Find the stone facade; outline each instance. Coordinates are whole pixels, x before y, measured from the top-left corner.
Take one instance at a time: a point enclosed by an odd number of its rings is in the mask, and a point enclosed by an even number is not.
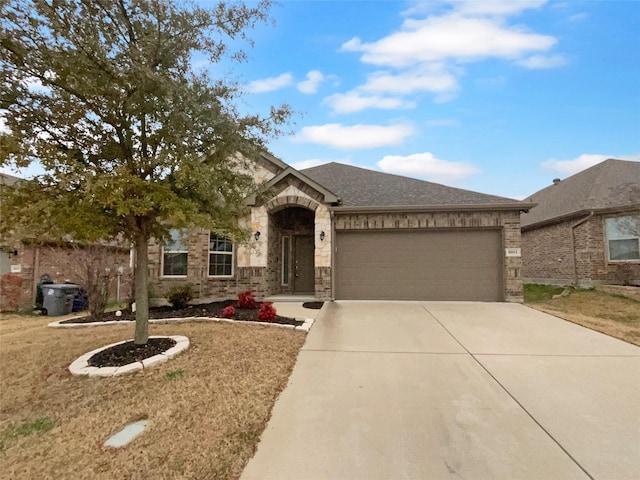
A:
[[[515,211],[497,212],[481,211],[471,212],[392,213],[384,214],[377,213],[359,214],[335,214],[335,230],[399,229],[419,229],[423,230],[448,229],[500,229],[502,233],[502,246],[505,252],[503,261],[504,299],[510,302],[523,302],[522,283],[520,272],[522,264],[520,256],[506,256],[506,249],[513,248],[520,248],[520,214]]]
[[[631,280],[640,279],[640,261],[618,261],[612,262],[608,260],[606,235],[605,234],[605,219],[616,215],[612,214],[602,215],[597,214],[587,218],[587,216],[577,217],[568,220],[535,228],[523,229],[522,236],[523,270],[522,275],[525,283],[539,283],[564,285],[575,284],[582,287],[589,287],[600,284],[624,284]],[[638,215],[640,212],[631,212],[624,215]],[[587,219],[578,225],[581,219]],[[572,226],[574,231],[572,237]]]
[[[319,267],[315,266],[315,298],[322,300],[331,300],[333,296],[332,285],[332,270],[330,266],[325,266]]]
[[[152,296],[162,298],[171,287],[187,283],[193,286],[198,297],[202,299],[222,299],[233,298],[241,291],[252,290],[259,299],[276,294],[293,294],[292,283],[282,285],[282,249],[283,237],[292,238],[299,235],[314,236],[314,269],[315,297],[328,301],[331,297],[331,220],[328,207],[322,203],[323,195],[294,177],[286,177],[272,187],[273,197],[266,203],[252,207],[250,214],[239,223],[250,231],[249,243],[234,245],[234,274],[229,278],[208,277],[209,250],[209,232],[201,229],[193,229],[188,237],[187,275],[179,277],[166,277],[162,275],[162,246],[154,242],[149,245],[149,271]],[[274,177],[277,172],[258,167],[255,179],[263,182]],[[308,213],[303,221],[292,220],[301,210]],[[260,232],[259,239],[255,239],[255,232]],[[324,237],[320,240],[320,232],[325,232]]]

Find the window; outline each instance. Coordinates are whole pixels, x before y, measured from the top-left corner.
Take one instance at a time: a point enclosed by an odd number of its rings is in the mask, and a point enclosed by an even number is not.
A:
[[[640,260],[640,216],[626,216],[610,218],[606,218],[606,233],[608,244],[609,261]]]
[[[229,277],[233,276],[234,251],[232,241],[222,236],[210,232],[209,251],[209,276],[216,277]]]
[[[163,269],[162,267],[163,276],[187,276],[187,263],[188,253],[187,248],[184,242],[186,234],[185,230],[171,229],[170,231],[171,239],[165,243],[163,250]]]
[[[291,244],[289,236],[282,236],[282,277],[281,285],[285,286],[289,285],[290,261],[290,256]]]

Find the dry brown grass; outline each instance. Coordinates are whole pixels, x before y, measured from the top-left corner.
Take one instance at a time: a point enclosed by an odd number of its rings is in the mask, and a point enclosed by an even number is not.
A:
[[[285,385],[305,336],[302,332],[264,326],[203,323],[150,326],[152,335],[186,335],[191,341],[190,348],[169,362],[132,375],[95,379],[70,376],[67,366],[83,353],[110,343],[131,338],[133,326],[122,325],[77,329],[55,329],[46,327],[47,318],[5,316],[0,324],[0,477],[15,479],[236,479],[253,453],[276,398]],[[126,447],[118,449],[102,447],[103,442],[130,422],[144,417],[151,421],[147,430]]]
[[[633,344],[640,346],[640,302],[620,296],[597,291],[575,290],[569,296],[554,299],[550,298],[546,299],[540,298],[533,300],[526,301],[527,305],[542,311]]]

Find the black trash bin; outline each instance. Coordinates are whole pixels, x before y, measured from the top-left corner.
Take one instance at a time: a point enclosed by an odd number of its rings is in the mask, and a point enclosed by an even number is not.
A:
[[[53,280],[49,276],[48,274],[44,274],[41,278],[36,288],[36,300],[35,305],[37,309],[42,309],[43,307],[44,294],[43,293],[43,286],[46,285],[54,284]]]
[[[74,298],[78,292],[80,288],[78,285],[70,284],[49,284],[42,286],[43,294],[43,304],[42,311],[44,315],[52,315],[50,316],[65,315],[72,312]]]
[[[88,307],[88,293],[84,288],[80,286],[78,291],[75,296],[73,302],[72,312],[78,312],[86,310]]]

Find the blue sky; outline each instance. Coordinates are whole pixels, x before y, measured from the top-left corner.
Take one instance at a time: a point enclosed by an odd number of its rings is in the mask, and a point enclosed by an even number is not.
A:
[[[522,198],[546,186],[556,177],[564,178],[609,157],[640,161],[640,1],[461,0],[457,1],[282,1],[272,9],[275,25],[261,25],[251,35],[255,42],[249,61],[230,70],[224,65],[210,66],[213,79],[220,75],[238,80],[247,87],[240,109],[267,113],[270,106],[287,102],[296,112],[293,135],[272,141],[268,148],[282,160],[298,168],[336,161],[502,196]],[[202,0],[199,4],[215,6],[215,2]]]
[[[564,178],[609,157],[640,161],[640,1],[455,1],[283,1],[272,10],[277,25],[260,27],[253,35],[256,41],[249,62],[236,69],[237,78],[247,84],[246,108],[266,112],[269,105],[288,103],[298,112],[293,136],[271,142],[271,152],[297,168],[335,161],[519,199],[549,185],[554,177]]]

